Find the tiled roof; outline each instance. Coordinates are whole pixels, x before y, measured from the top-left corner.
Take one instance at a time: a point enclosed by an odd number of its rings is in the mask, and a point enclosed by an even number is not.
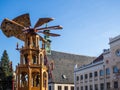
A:
[[[103,54],[100,55],[91,62],[91,63],[83,65],[75,69],[75,72],[78,72],[89,68],[93,67],[97,65],[103,64]]]
[[[87,64],[91,62],[95,59],[94,57],[79,55],[72,54],[60,52],[54,51],[53,52],[52,50],[51,55],[48,56],[48,60],[52,61],[51,60],[54,62],[54,70],[52,71],[53,79],[48,81],[50,82],[48,83],[54,83],[69,84],[73,84],[74,82],[74,67],[77,63],[78,66],[84,65],[82,64]]]
[[[93,63],[100,62],[98,61],[103,61],[103,54],[102,54],[99,56],[94,60],[93,59]]]

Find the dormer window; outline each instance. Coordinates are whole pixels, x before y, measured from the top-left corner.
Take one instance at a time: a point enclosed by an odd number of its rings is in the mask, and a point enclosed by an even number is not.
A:
[[[62,78],[65,79],[67,78],[66,75],[62,75]]]

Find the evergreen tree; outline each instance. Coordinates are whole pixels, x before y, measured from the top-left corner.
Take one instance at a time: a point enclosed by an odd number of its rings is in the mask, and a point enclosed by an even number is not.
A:
[[[6,76],[10,76],[10,74],[11,76],[9,61],[10,63],[8,55],[6,50],[5,49],[1,58],[1,66]]]
[[[12,63],[10,61],[6,50],[5,49],[1,58],[1,68],[2,74],[3,74],[1,78],[2,80],[2,88],[3,90],[7,90],[8,87],[9,89],[12,90],[12,69],[11,71],[12,65],[11,67]],[[4,76],[3,77],[3,75],[4,75]]]

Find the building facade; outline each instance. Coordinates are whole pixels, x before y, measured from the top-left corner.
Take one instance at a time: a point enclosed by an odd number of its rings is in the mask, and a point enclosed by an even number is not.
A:
[[[54,63],[51,65],[53,65],[52,68],[54,68],[50,73],[49,71],[49,75],[48,86],[49,90],[74,90],[74,66],[78,63],[79,63],[78,66],[82,66],[81,65],[90,63],[95,57],[92,57],[80,55],[71,54],[62,52],[53,51],[52,50],[51,55],[48,56],[49,63],[50,62]]]
[[[120,35],[113,38],[110,38],[109,41],[110,48],[108,49],[104,49],[102,54],[94,60],[89,64],[79,67],[75,66],[74,69],[74,78],[75,90],[120,90]]]

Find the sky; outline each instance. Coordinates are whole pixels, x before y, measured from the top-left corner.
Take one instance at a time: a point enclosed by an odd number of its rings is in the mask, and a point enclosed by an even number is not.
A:
[[[53,25],[62,25],[64,29],[60,30],[54,30],[50,32],[56,33],[62,35],[59,37],[51,37],[52,42],[51,45],[52,50],[69,53],[82,55],[91,56],[99,56],[103,51],[103,49],[108,49],[109,47],[109,38],[114,37],[118,35],[120,35],[120,0],[0,0],[0,24],[1,24],[4,18],[8,18],[11,20],[16,17],[23,14],[27,13],[31,14],[30,15],[32,26],[34,26],[34,25],[38,19],[38,18],[51,17],[56,19],[48,24],[48,26]],[[19,52],[15,50],[16,46],[16,43],[19,42],[21,47],[23,44],[23,42],[13,37],[9,38],[8,38],[3,34],[1,30],[0,31],[0,58],[2,55],[4,50],[7,50],[8,56],[9,54],[9,59],[13,62],[13,66],[17,65],[18,62],[19,64],[20,55],[19,57]]]

